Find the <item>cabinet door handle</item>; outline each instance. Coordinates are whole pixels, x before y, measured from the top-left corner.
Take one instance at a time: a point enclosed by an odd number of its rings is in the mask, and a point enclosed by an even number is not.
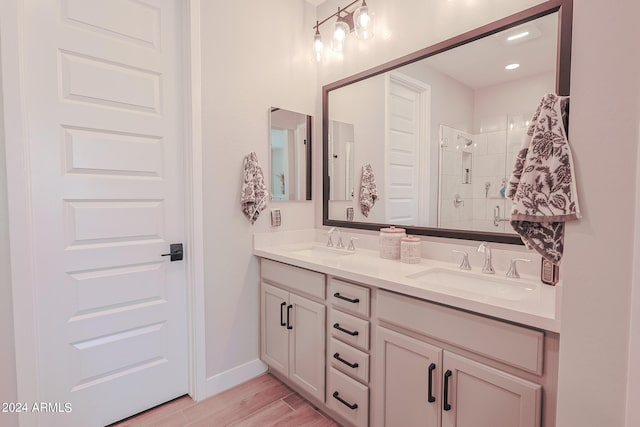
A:
[[[361,301],[357,298],[353,299],[340,295],[340,293],[336,292],[335,294],[334,292],[334,297],[341,299],[348,302],[356,304],[360,302]]]
[[[346,401],[340,397],[338,391],[335,391],[332,396],[340,402],[349,408],[349,409],[354,410],[358,408],[358,404],[357,403],[351,404]]]
[[[449,379],[452,375],[452,371],[451,370],[447,370],[444,375],[444,386],[443,395],[444,393],[443,402],[443,411],[447,411],[451,410],[451,406],[449,403],[448,397],[449,387]]]
[[[286,303],[287,302],[282,302],[280,306],[280,326],[286,326],[285,322],[283,316],[284,318],[283,308],[285,307]]]
[[[436,400],[435,396],[433,396],[433,372],[436,368],[436,364],[435,363],[431,363],[428,368],[428,402],[431,403],[435,402]]]
[[[332,326],[336,329],[340,331],[349,334],[347,335],[355,336],[359,335],[359,332],[357,331],[350,331],[341,327],[340,327],[339,323],[336,323]]]
[[[287,329],[292,330],[290,329],[294,329],[293,328],[290,323],[290,311],[293,306],[294,305],[288,305],[287,308],[287,316],[286,325]]]
[[[351,363],[340,357],[339,353],[336,352],[333,356],[333,358],[343,363],[351,368],[355,368],[354,369],[359,367],[359,365],[357,362],[353,363]]]

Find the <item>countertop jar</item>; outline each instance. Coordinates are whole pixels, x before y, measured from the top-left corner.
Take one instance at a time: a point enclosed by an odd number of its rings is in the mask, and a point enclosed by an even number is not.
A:
[[[379,236],[379,250],[381,258],[390,259],[400,259],[400,253],[401,239],[406,236],[405,229],[392,226],[388,228],[381,228]]]
[[[404,263],[415,264],[420,263],[421,259],[421,241],[418,237],[412,236],[406,236],[401,239],[401,261]]]

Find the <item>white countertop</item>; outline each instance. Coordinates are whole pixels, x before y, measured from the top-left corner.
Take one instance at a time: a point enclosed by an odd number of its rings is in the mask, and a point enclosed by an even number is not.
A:
[[[313,257],[299,250],[313,246],[322,247],[320,243],[311,241],[292,243],[266,243],[257,238],[254,242],[254,255],[371,286],[377,288],[387,290],[516,323],[554,332],[560,332],[560,321],[557,308],[558,299],[557,295],[562,289],[558,286],[548,286],[533,277],[523,277],[519,279],[509,279],[504,276],[504,272],[496,272],[495,276],[474,271],[468,272],[457,269],[457,265],[441,261],[422,258],[420,264],[407,264],[397,260],[381,259],[377,251],[359,249],[344,256]],[[527,288],[526,298],[518,299],[507,299],[496,296],[491,296],[473,289],[453,288],[408,277],[407,276],[435,268],[446,269],[455,273],[486,280],[500,280],[504,284]]]

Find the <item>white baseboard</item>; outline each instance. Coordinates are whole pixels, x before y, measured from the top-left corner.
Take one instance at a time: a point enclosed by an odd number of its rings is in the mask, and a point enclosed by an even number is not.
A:
[[[256,359],[213,376],[207,378],[206,382],[205,391],[199,400],[205,399],[247,381],[267,371],[267,365],[259,359]]]

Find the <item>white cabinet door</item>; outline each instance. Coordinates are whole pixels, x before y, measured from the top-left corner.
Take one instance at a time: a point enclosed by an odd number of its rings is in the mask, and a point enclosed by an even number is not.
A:
[[[292,381],[320,400],[324,400],[325,346],[325,306],[294,294],[290,294],[291,313],[289,321],[292,328],[290,338],[289,357],[290,363],[289,376]]]
[[[441,402],[442,349],[393,331],[378,326],[376,334],[377,377],[380,381],[379,386],[375,388],[376,425],[392,427],[399,426],[408,427],[412,426],[435,427],[440,426]]]
[[[445,351],[444,360],[443,397],[450,406],[448,410],[444,407],[442,418],[442,427],[539,427],[541,412],[541,386],[460,356]]]
[[[261,295],[261,346],[262,360],[276,370],[288,377],[289,371],[289,331],[287,328],[287,311],[290,311],[289,304],[289,293],[279,288],[263,283],[262,282]]]

